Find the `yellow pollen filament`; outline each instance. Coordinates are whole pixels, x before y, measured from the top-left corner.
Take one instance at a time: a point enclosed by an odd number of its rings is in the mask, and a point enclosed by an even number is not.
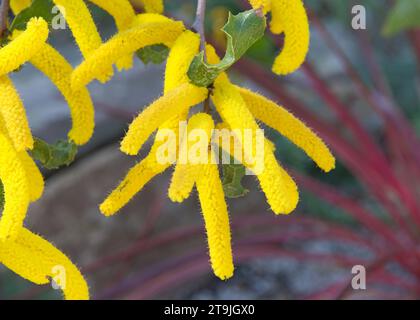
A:
[[[31,18],[27,25],[26,31],[18,32],[18,35],[4,47],[0,48],[0,76],[5,75],[17,69],[26,62],[44,46],[49,34],[47,22],[41,18]]]
[[[247,89],[236,87],[238,89],[246,103],[248,108],[256,119],[260,120],[286,137],[299,147],[305,151],[307,155],[315,161],[320,168],[327,172],[335,168],[335,159],[323,141],[301,121],[285,109],[272,101],[262,96]]]
[[[72,85],[75,89],[88,84],[88,83],[106,73],[109,68],[120,59],[144,47],[155,44],[168,43],[175,41],[177,37],[181,34],[184,29],[182,22],[167,22],[165,23],[153,23],[132,28],[126,31],[119,33],[104,44],[76,68],[72,76]]]
[[[186,83],[168,92],[149,106],[132,122],[126,135],[121,144],[121,151],[130,155],[136,155],[144,143],[157,128],[166,121],[174,117],[187,111],[191,107],[203,101],[207,98],[208,90],[205,88],[200,88],[190,84]]]
[[[24,278],[36,284],[49,284],[51,277],[62,289],[66,300],[85,300],[89,299],[89,295],[87,283],[76,266],[61,252],[46,240],[22,227],[15,240],[7,240],[0,243],[0,262],[10,269]]]
[[[17,151],[22,151],[33,148],[33,139],[26,115],[24,107],[19,95],[10,79],[6,76],[0,76],[0,116],[2,117],[4,125],[10,138],[13,142],[13,144]]]
[[[201,157],[197,156],[197,163],[193,162],[192,159],[186,159],[185,163],[177,163],[174,171],[168,193],[170,199],[175,202],[181,202],[187,198],[188,198],[194,186],[195,182],[201,173]],[[208,148],[214,127],[214,122],[210,115],[203,113],[199,113],[194,115],[189,119],[186,134],[184,137],[185,142],[180,147],[180,154],[183,154],[183,150],[185,148],[188,155],[192,153],[191,144],[197,143],[205,145],[205,151],[204,160],[208,162]],[[203,133],[207,139],[206,141],[201,140],[198,142],[189,135],[198,132],[194,130],[201,130],[197,133]],[[194,140],[190,142],[190,138]]]
[[[71,76],[73,72],[73,68],[62,55],[51,46],[47,44],[43,49],[30,60],[33,65],[42,72],[55,84],[66,100],[69,106],[72,119],[72,128],[68,134],[69,138],[77,144],[82,145],[88,142],[92,135],[94,130],[94,107],[88,90],[83,86],[78,90],[73,90],[71,86]]]
[[[202,165],[200,178],[196,182],[197,189],[202,210],[207,234],[210,259],[213,270],[216,276],[223,280],[230,279],[233,275],[234,269],[231,245],[231,237],[227,207],[225,200],[223,187],[221,182],[217,165],[213,164]]]
[[[284,33],[285,37],[284,46],[280,54],[276,59],[273,66],[273,72],[277,74],[286,75],[293,72],[299,68],[305,60],[309,49],[310,35],[309,25],[307,13],[301,0],[272,0],[272,11],[271,9],[272,18],[270,27],[272,32],[276,34]]]
[[[11,238],[16,238],[23,224],[29,203],[30,199],[29,184],[28,186],[27,174],[19,156],[9,139],[6,135],[0,132],[0,180],[2,181],[4,189],[4,197],[5,199],[3,212],[0,221],[0,243],[5,240]]]

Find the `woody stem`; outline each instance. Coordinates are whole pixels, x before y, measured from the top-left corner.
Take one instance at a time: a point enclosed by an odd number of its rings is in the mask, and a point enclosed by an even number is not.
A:
[[[8,14],[10,6],[10,0],[2,0],[0,7],[0,37],[3,36],[4,33],[7,28],[7,24]]]
[[[196,0],[198,1],[197,5],[196,18],[193,27],[200,36],[200,46],[202,51],[204,51],[204,59],[206,58],[205,55],[205,46],[206,42],[205,33],[205,22],[206,4],[206,0]]]

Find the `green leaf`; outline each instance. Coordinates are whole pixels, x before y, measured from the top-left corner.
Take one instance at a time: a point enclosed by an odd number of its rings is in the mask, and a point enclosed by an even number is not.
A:
[[[223,178],[222,182],[224,191],[226,197],[231,198],[237,198],[245,196],[249,191],[248,189],[244,188],[242,184],[242,180],[246,173],[245,167],[241,164],[223,164],[222,167]]]
[[[28,21],[33,17],[41,17],[45,19],[49,25],[54,17],[52,10],[55,5],[52,0],[33,0],[31,6],[25,9],[18,14],[14,19],[9,29],[11,32],[15,30],[24,30],[26,27]]]
[[[393,7],[389,13],[382,31],[385,36],[391,36],[396,34],[402,31],[418,27],[420,26],[420,0],[398,0],[394,7]]]
[[[212,84],[219,74],[225,71],[243,56],[253,44],[263,37],[266,27],[266,19],[255,10],[250,10],[248,11],[242,12],[237,15],[233,15],[229,13],[228,21],[222,30],[227,36],[227,50],[225,55],[220,63],[213,65],[208,64],[204,59],[204,52],[199,53],[193,60],[188,71],[188,75],[192,83],[201,87],[207,87]]]
[[[154,45],[148,46],[137,51],[137,55],[142,62],[147,65],[149,63],[156,64],[160,64],[164,62],[167,58],[169,54],[169,48],[163,44],[158,44]]]
[[[74,142],[61,140],[52,145],[38,138],[35,138],[35,142],[33,150],[31,152],[32,156],[42,164],[46,168],[51,170],[53,169],[57,169],[62,166],[67,166],[71,164],[74,160],[78,150]]]

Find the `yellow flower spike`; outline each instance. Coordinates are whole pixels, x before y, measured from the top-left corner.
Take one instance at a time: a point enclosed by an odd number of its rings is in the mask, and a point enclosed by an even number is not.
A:
[[[246,103],[248,108],[256,119],[260,120],[286,137],[299,147],[305,151],[307,155],[315,161],[320,168],[327,172],[335,168],[335,159],[328,148],[322,140],[301,121],[288,111],[274,102],[262,96],[247,89],[237,87]]]
[[[264,143],[264,164],[262,172],[257,173],[257,177],[260,182],[261,187],[273,212],[277,214],[288,214],[296,208],[299,197],[296,185],[293,180],[278,163],[273,153],[271,145],[267,142]],[[251,130],[255,133],[259,128],[238,90],[231,84],[226,75],[223,75],[215,81],[215,89],[212,98],[219,113],[224,121],[234,130]],[[245,160],[244,165],[252,170],[253,168]],[[256,146],[255,134],[253,134],[253,146]]]
[[[73,90],[71,86],[71,76],[73,72],[73,68],[63,56],[51,46],[47,44],[39,53],[32,57],[30,61],[34,66],[42,72],[55,84],[66,100],[69,106],[72,120],[72,128],[68,134],[69,138],[77,144],[82,145],[89,141],[94,131],[94,107],[88,90],[83,86],[78,90]]]
[[[116,24],[119,31],[124,31],[130,28],[133,21],[136,15],[134,10],[129,0],[111,0],[113,1],[105,0],[88,0],[93,3],[107,12],[114,18]],[[128,69],[132,68],[133,64],[133,55],[131,54],[125,57],[121,58],[117,63],[117,67],[120,71],[123,69]]]
[[[5,200],[3,212],[0,221],[0,243],[6,239],[15,238],[22,226],[26,214],[30,199],[29,184],[28,186],[27,174],[19,156],[14,147],[9,139],[4,133],[0,133],[0,179],[3,183]]]
[[[130,201],[150,180],[164,171],[171,165],[170,163],[166,164],[161,164],[156,161],[156,151],[151,151],[148,156],[130,170],[124,179],[120,184],[105,200],[100,206],[100,211],[106,216],[110,216],[116,213]]]
[[[150,180],[170,167],[172,163],[161,164],[157,162],[157,151],[164,142],[159,141],[155,141],[148,156],[130,170],[124,179],[120,184],[107,198],[100,206],[100,210],[104,215],[109,216],[113,215],[129,202]],[[199,50],[199,38],[189,31],[185,31],[176,41],[170,51],[166,65],[164,94],[168,93],[181,85],[189,82],[188,78],[186,74],[189,68],[190,63]],[[178,153],[178,142],[181,138],[178,136],[179,128],[179,122],[187,117],[188,111],[185,111],[162,124],[159,128],[158,135],[160,130],[169,129],[177,134],[177,149],[173,151]],[[141,14],[136,17],[138,24],[152,22],[168,18],[155,14]]]
[[[60,8],[64,9],[62,13],[65,18],[81,51],[84,57],[86,58],[103,43],[102,41],[92,16],[83,0],[53,0],[54,3]]]
[[[0,115],[3,119],[3,122],[9,136],[13,142],[13,144],[17,151],[23,151],[27,149],[32,149],[34,142],[28,122],[23,104],[11,80],[6,76],[0,76]]]
[[[271,10],[271,2],[277,0],[249,0],[250,3],[254,9],[262,9],[264,14],[265,14]]]
[[[13,14],[17,15],[18,14],[23,10],[27,8],[31,5],[32,1],[33,0],[10,0],[10,7],[12,10]]]
[[[187,198],[188,198],[194,186],[194,183],[201,174],[201,170],[200,159],[191,159],[187,158],[184,163],[178,161],[173,174],[168,194],[170,199],[174,202],[181,202]],[[207,139],[208,139],[206,145],[208,148],[214,127],[214,121],[210,115],[203,113],[199,113],[194,115],[189,119],[186,134],[184,137],[185,142],[180,147],[180,154],[183,154],[183,148],[188,156],[192,153],[191,146],[197,143],[197,136],[194,137],[195,134],[205,134]],[[206,151],[206,155],[204,160],[207,161],[207,148]],[[195,157],[200,157],[200,155],[192,155]],[[200,139],[199,143],[205,143]],[[195,130],[201,130],[199,132]]]
[[[42,174],[33,159],[29,156],[27,152],[20,152],[19,155],[20,160],[24,168],[27,177],[28,185],[30,186],[29,191],[30,201],[33,202],[37,201],[42,195],[44,190],[44,180]]]
[[[163,13],[164,9],[164,7],[163,0],[141,0],[142,4],[143,3],[145,11],[147,12],[154,13]]]
[[[22,32],[4,47],[0,48],[0,76],[5,75],[17,69],[26,62],[43,47],[48,37],[49,32],[47,22],[41,18],[31,18],[27,25],[26,30]]]
[[[89,293],[87,283],[78,269],[65,255],[46,240],[22,227],[15,241],[10,241],[0,242],[0,262],[10,269],[26,279],[37,284],[45,284],[49,283],[51,277],[62,289],[66,300],[85,300],[89,299]]]
[[[100,47],[81,64],[75,70],[72,76],[72,85],[75,89],[86,85],[96,78],[106,73],[109,67],[123,57],[144,47],[155,44],[174,42],[184,29],[183,23],[173,21],[162,23],[152,23],[132,28],[116,35]]]
[[[189,79],[187,73],[194,56],[198,53],[200,44],[200,39],[198,35],[188,30],[179,36],[170,52],[166,69],[165,74],[165,82],[164,86],[166,91],[174,89],[178,86],[183,83],[188,83]]]
[[[221,182],[217,165],[213,164],[202,165],[201,176],[196,182],[197,189],[205,223],[208,241],[210,259],[213,270],[216,276],[223,280],[233,277],[234,268],[231,245],[231,238],[228,213],[224,195],[223,187]]]
[[[285,35],[284,45],[280,54],[276,59],[273,66],[273,72],[282,75],[286,75],[293,72],[299,68],[305,60],[309,49],[310,33],[308,18],[306,11],[303,4],[302,0],[272,0],[272,11],[271,9],[272,18],[270,27],[272,32],[276,34],[284,33]]]
[[[200,88],[188,83],[180,85],[179,87],[168,92],[149,106],[131,123],[128,131],[121,143],[121,151],[129,155],[136,155],[144,143],[157,128],[166,121],[176,116],[185,112],[191,107],[203,101],[207,98],[208,92],[207,88]]]

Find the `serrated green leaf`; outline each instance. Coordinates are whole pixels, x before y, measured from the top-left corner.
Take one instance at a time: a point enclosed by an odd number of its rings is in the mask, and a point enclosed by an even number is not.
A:
[[[420,0],[398,0],[394,7],[391,10],[387,18],[382,31],[385,36],[391,36],[396,34],[402,31],[406,30],[420,26]]]
[[[9,31],[11,32],[15,30],[24,30],[26,27],[28,21],[33,17],[41,17],[45,19],[49,25],[54,17],[52,10],[55,5],[52,0],[33,0],[31,6],[21,11],[14,19],[10,26]]]
[[[248,189],[244,188],[242,184],[242,180],[246,173],[245,167],[241,164],[223,164],[222,167],[223,178],[222,182],[225,195],[228,198],[237,198],[245,196],[249,191]]]
[[[156,64],[160,64],[164,62],[167,58],[169,54],[169,49],[166,45],[162,44],[158,44],[154,45],[148,46],[137,51],[137,55],[142,62],[147,65],[149,63]]]
[[[58,141],[54,144],[50,144],[38,138],[35,138],[35,142],[33,150],[31,152],[32,156],[42,164],[46,168],[51,170],[53,169],[57,169],[62,166],[67,166],[71,164],[74,160],[78,150],[74,142],[61,140]]]
[[[266,27],[266,21],[265,17],[260,15],[256,10],[249,10],[235,15],[229,14],[228,21],[222,30],[227,36],[227,50],[225,55],[220,63],[213,65],[207,63],[204,59],[204,52],[200,52],[193,60],[188,71],[188,75],[192,83],[201,87],[207,87],[212,84],[219,74],[225,71],[243,56],[253,44],[263,37]]]

